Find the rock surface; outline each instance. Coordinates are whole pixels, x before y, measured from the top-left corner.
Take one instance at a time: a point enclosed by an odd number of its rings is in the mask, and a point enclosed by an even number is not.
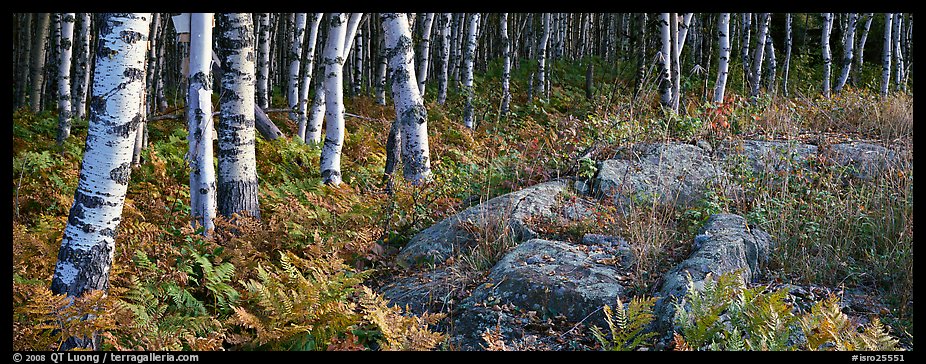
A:
[[[892,150],[881,146],[863,142],[850,142],[830,145],[824,151],[824,155],[837,165],[847,167],[847,175],[864,180],[869,180],[897,165],[899,161],[897,153]]]
[[[688,293],[690,279],[695,288],[702,286],[708,274],[714,277],[730,272],[740,271],[745,282],[751,282],[759,276],[759,272],[768,261],[770,249],[774,247],[774,242],[769,234],[756,227],[747,226],[745,219],[741,216],[730,214],[716,214],[711,216],[693,240],[692,252],[688,258],[679,264],[665,275],[660,293],[660,297],[655,306],[656,330],[662,335],[671,335],[675,308],[674,304]]]

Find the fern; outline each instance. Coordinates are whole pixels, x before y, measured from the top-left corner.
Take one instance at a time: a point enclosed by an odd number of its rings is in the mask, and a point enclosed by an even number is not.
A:
[[[425,314],[419,317],[413,316],[406,316],[402,314],[402,309],[397,306],[388,306],[387,302],[380,296],[376,294],[369,288],[364,286],[361,290],[360,306],[364,314],[364,320],[370,323],[382,333],[382,339],[379,344],[384,350],[419,351],[432,349],[445,340],[445,336],[440,333],[433,332],[428,328],[444,317],[444,314]]]
[[[591,327],[592,334],[601,345],[604,350],[611,351],[630,351],[642,346],[655,336],[655,332],[644,332],[645,328],[654,320],[653,309],[656,299],[634,297],[626,307],[618,298],[616,307],[616,314],[607,304],[603,308],[606,322],[610,330],[610,339],[596,326]]]

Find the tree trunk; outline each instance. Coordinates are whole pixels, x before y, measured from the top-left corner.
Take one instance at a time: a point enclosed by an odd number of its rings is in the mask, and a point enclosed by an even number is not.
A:
[[[786,13],[785,26],[785,56],[782,73],[782,89],[785,97],[789,97],[789,91],[788,87],[789,73],[791,54],[791,50],[793,41],[792,32],[792,18],[791,13]]]
[[[647,15],[644,13],[639,13],[635,15],[637,20],[638,32],[637,31],[638,38],[636,38],[637,70],[635,74],[634,89],[633,94],[635,99],[640,93],[644,86],[646,69],[647,62],[646,57],[646,29]]]
[[[421,97],[423,97],[425,93],[425,88],[427,80],[430,48],[430,38],[433,21],[435,17],[435,13],[426,13],[421,24],[421,36],[418,45],[418,50],[417,54],[420,58],[416,70],[416,74],[418,81],[418,86]]]
[[[44,82],[46,49],[46,39],[48,36],[50,17],[50,13],[39,13],[37,17],[35,37],[32,47],[31,78],[31,88],[30,101],[33,113],[39,113],[41,109],[42,90]]]
[[[777,91],[777,79],[776,75],[777,69],[777,63],[773,38],[770,31],[768,32],[766,37],[765,48],[766,46],[765,54],[768,56],[766,85],[767,91],[770,95],[775,95]]]
[[[325,67],[325,103],[326,135],[322,149],[320,160],[322,183],[337,186],[342,182],[340,164],[341,150],[343,145],[344,135],[343,77],[343,66],[345,57],[345,41],[347,30],[347,18],[345,13],[330,13],[329,18],[329,27],[327,40],[323,55],[323,63]]]
[[[891,68],[892,38],[892,25],[894,14],[892,13],[885,13],[884,31],[883,32],[884,35],[882,57],[882,73],[881,88],[880,92],[881,96],[887,96],[891,73]]]
[[[299,117],[298,122],[297,140],[304,142],[308,142],[306,132],[308,120],[308,97],[314,70],[314,57],[318,34],[319,26],[324,13],[312,13],[310,22],[308,27],[309,33],[306,43],[306,56],[303,79],[302,85],[300,89],[298,111],[297,113]]]
[[[259,46],[257,56],[257,68],[256,72],[257,76],[256,89],[256,96],[258,106],[265,109],[270,106],[270,98],[268,84],[270,68],[270,47],[271,39],[270,34],[271,26],[269,13],[260,13],[259,18]]]
[[[66,294],[70,297],[79,297],[88,291],[109,289],[109,276],[115,250],[115,242],[131,171],[130,165],[137,121],[141,116],[140,99],[144,86],[143,69],[150,14],[109,13],[103,16],[99,37],[101,54],[96,58],[97,75],[94,79],[89,126],[74,200],[64,232],[51,285],[54,294]],[[81,348],[100,350],[101,339],[98,335],[88,338],[69,338],[58,350]]]
[[[660,75],[659,87],[660,93],[660,100],[662,105],[667,108],[672,108],[672,91],[673,87],[672,76],[672,40],[670,26],[670,13],[660,13],[660,17],[659,22],[661,47],[659,56],[657,58],[659,63]]]
[[[297,122],[299,118],[297,114],[299,99],[299,79],[301,60],[300,61],[303,41],[307,19],[306,13],[296,13],[295,17],[293,41],[290,48],[289,59],[289,73],[287,91],[287,100],[290,111],[289,118]]]
[[[857,47],[855,47],[857,53],[854,60],[855,64],[853,67],[852,77],[850,79],[850,84],[855,85],[855,84],[861,76],[862,68],[864,64],[864,50],[870,28],[873,18],[874,13],[868,13],[865,15],[866,19]]]
[[[822,93],[826,98],[830,98],[831,70],[831,65],[832,61],[830,47],[830,38],[833,22],[833,13],[823,13],[823,25],[821,46],[823,58],[823,84]]]
[[[384,43],[384,36],[380,34],[377,60],[376,77],[375,76],[376,103],[380,105],[386,105],[386,91],[385,93],[386,83],[387,61]],[[446,68],[444,68],[444,81],[446,81]],[[446,96],[446,89],[444,89],[444,96]]]
[[[17,109],[24,106],[26,101],[26,86],[28,82],[29,72],[29,64],[32,48],[32,25],[33,13],[23,13],[18,29],[20,31],[18,39],[18,51],[16,60],[17,64],[16,72],[15,99],[14,108]]]
[[[223,69],[221,80],[220,115],[216,130],[218,139],[217,146],[218,167],[217,172],[217,201],[218,213],[229,218],[234,214],[247,214],[256,218],[260,217],[258,198],[258,177],[256,167],[255,144],[255,78],[253,25],[250,16],[245,13],[221,13],[216,18],[217,37],[217,50]]]
[[[404,13],[385,13],[381,15],[385,37],[386,53],[390,55],[389,66],[393,100],[395,104],[396,117],[395,121],[400,127],[403,167],[403,177],[416,186],[430,181],[431,177],[427,131],[427,112],[424,105],[423,99],[419,93],[414,66],[414,56],[411,35]]]
[[[214,219],[216,211],[216,181],[213,152],[212,88],[211,64],[212,60],[212,33],[213,13],[191,13],[191,26],[189,91],[187,105],[189,136],[191,216],[194,218],[193,227],[202,227],[205,235],[214,228]]]
[[[751,88],[750,97],[753,102],[756,102],[759,93],[762,70],[762,66],[764,59],[764,53],[767,34],[770,21],[770,13],[762,13],[757,16],[757,40],[755,50],[754,48],[752,59],[753,63],[751,72],[749,82]]]
[[[70,135],[71,121],[70,70],[71,66],[74,23],[75,23],[75,13],[62,13],[60,17],[61,29],[61,35],[59,41],[58,88],[58,117],[59,121],[57,139],[57,144],[61,146]]]
[[[443,105],[447,97],[448,75],[450,64],[450,57],[452,46],[451,30],[453,13],[442,13],[439,25],[441,29],[440,36],[440,55],[438,71],[438,92],[437,103]]]
[[[895,13],[892,25],[893,59],[895,70],[895,76],[894,80],[895,84],[895,90],[900,91],[906,89],[902,86],[904,79],[904,60],[901,43],[902,34],[903,34],[902,26],[903,20],[902,13]]]
[[[717,79],[714,91],[713,102],[718,104],[723,102],[729,66],[731,51],[729,32],[730,13],[722,13],[718,23],[719,53],[719,58]]]
[[[749,53],[751,29],[751,23],[752,13],[742,13],[742,28],[741,53],[743,72],[744,88],[751,92],[749,80],[750,76],[750,57]]]
[[[850,13],[848,23],[845,29],[843,48],[844,53],[843,58],[842,70],[833,91],[838,94],[840,93],[848,80],[850,73],[854,54],[855,34],[855,30],[858,19],[858,13]]]
[[[480,13],[472,13],[467,31],[467,41],[464,55],[463,86],[466,97],[466,103],[464,111],[464,123],[467,128],[471,130],[475,128],[474,121],[474,112],[472,103],[472,99],[474,91],[474,86],[473,69],[475,56],[478,27],[479,27]]]
[[[511,43],[508,34],[508,13],[502,13],[500,19],[500,31],[502,39],[503,57],[502,86],[502,93],[501,114],[504,115],[508,113],[511,96],[510,91],[510,80],[511,58]]]
[[[542,17],[543,27],[543,32],[538,47],[537,57],[538,61],[537,78],[538,87],[537,88],[537,93],[542,101],[545,101],[546,73],[546,62],[547,44],[551,34],[551,13],[543,13]]]

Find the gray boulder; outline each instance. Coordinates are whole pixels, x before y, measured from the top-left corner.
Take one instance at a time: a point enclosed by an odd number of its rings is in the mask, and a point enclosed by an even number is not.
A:
[[[406,267],[426,262],[441,262],[452,256],[461,250],[473,246],[476,238],[470,229],[493,228],[493,224],[505,226],[509,228],[513,238],[519,241],[537,237],[536,233],[525,224],[525,220],[534,216],[553,215],[558,195],[569,189],[565,181],[552,181],[533,186],[492,199],[484,203],[471,207],[424,230],[415,235],[397,256],[398,263]]]
[[[724,143],[717,151],[716,155],[723,163],[728,170],[747,170],[755,175],[772,174],[780,172],[790,172],[797,168],[805,168],[809,159],[816,156],[818,149],[815,145],[804,144],[786,141],[774,141],[744,140],[742,141]]]
[[[878,145],[862,142],[850,142],[846,143],[834,144],[824,149],[823,155],[830,159],[836,165],[847,167],[846,175],[865,180],[870,180],[900,163],[897,153],[890,149]]]
[[[594,192],[600,197],[610,197],[618,207],[625,207],[632,203],[651,203],[654,196],[659,203],[665,205],[690,206],[701,198],[709,182],[713,181],[723,173],[712,161],[708,152],[695,145],[676,143],[660,144],[640,144],[625,150],[623,158],[607,160],[601,163],[598,174],[594,181]]]
[[[540,317],[561,317],[570,322],[583,322],[587,325],[594,324],[605,328],[604,317],[600,309],[604,305],[614,306],[617,299],[626,292],[621,282],[626,275],[618,265],[602,263],[614,261],[614,255],[608,261],[603,254],[587,253],[585,249],[563,242],[538,239],[531,239],[515,247],[492,268],[488,276],[488,281],[475,289],[470,297],[463,300],[460,312],[454,316],[454,331],[459,344],[465,347],[472,347],[481,341],[480,335],[487,328],[494,328],[500,319],[498,314],[493,314],[495,307],[511,307],[514,311],[529,312]]]
[[[657,332],[663,335],[671,335],[674,325],[675,303],[681,300],[688,292],[690,278],[694,287],[701,287],[708,274],[715,278],[725,273],[740,271],[744,282],[752,282],[758,277],[760,269],[764,268],[769,258],[769,251],[774,247],[774,242],[769,234],[756,227],[747,226],[745,219],[741,216],[730,214],[717,214],[711,216],[693,240],[692,252],[689,257],[671,270],[665,275],[655,310]]]

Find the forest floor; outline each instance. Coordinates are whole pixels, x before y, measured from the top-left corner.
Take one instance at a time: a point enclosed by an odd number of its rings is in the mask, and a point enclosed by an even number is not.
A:
[[[397,177],[393,194],[386,193],[382,176],[392,106],[377,106],[369,95],[346,98],[346,110],[363,118],[348,117],[342,161],[344,185],[338,188],[319,185],[319,148],[287,139],[257,142],[262,221],[239,222],[234,232],[203,238],[189,226],[185,122],[168,118],[149,124],[149,146],[142,156],[143,163],[133,171],[116,247],[109,297],[100,298],[114,313],[102,316],[89,327],[106,330],[107,349],[179,350],[258,349],[262,350],[400,348],[384,328],[394,324],[411,333],[414,325],[392,316],[385,321],[370,318],[385,311],[359,287],[380,287],[412,272],[395,264],[395,257],[416,232],[490,198],[557,178],[589,179],[596,172],[598,162],[613,157],[619,148],[642,142],[763,140],[792,140],[815,145],[864,140],[890,148],[910,163],[870,183],[846,183],[821,167],[791,186],[775,188],[751,180],[755,198],[743,201],[718,192],[690,210],[640,209],[620,218],[596,219],[560,228],[559,235],[598,233],[647,238],[646,255],[631,287],[644,296],[658,290],[659,277],[687,256],[694,233],[711,213],[736,212],[769,232],[780,244],[770,266],[775,274],[763,283],[769,286],[801,285],[817,300],[832,293],[851,301],[845,305],[863,316],[879,316],[906,348],[912,349],[913,323],[913,96],[900,93],[884,98],[864,90],[849,89],[828,99],[795,91],[793,97],[763,97],[754,103],[732,93],[722,105],[684,103],[679,116],[664,117],[653,90],[645,90],[634,99],[626,84],[598,82],[590,100],[585,97],[582,65],[555,66],[549,101],[527,100],[519,84],[513,84],[512,112],[503,118],[497,113],[500,93],[495,68],[477,80],[477,128],[471,132],[460,123],[464,99],[453,89],[446,105],[434,103],[435,88],[427,90],[429,139],[434,181],[426,186],[410,186]],[[77,180],[87,122],[77,120],[65,145],[55,146],[56,116],[16,110],[13,115],[13,285],[14,349],[49,350],[61,339],[45,323],[63,305],[47,291]],[[601,348],[588,329],[552,319],[541,323],[564,342],[557,348],[541,345],[531,349],[595,350]],[[296,125],[281,112],[271,116],[286,136],[295,134]],[[297,284],[284,277],[295,268],[314,278],[311,285]],[[310,336],[269,330],[282,325],[312,327]],[[319,298],[322,303],[266,293],[276,289]],[[423,333],[404,348],[435,347]],[[501,348],[497,342],[485,348]]]

